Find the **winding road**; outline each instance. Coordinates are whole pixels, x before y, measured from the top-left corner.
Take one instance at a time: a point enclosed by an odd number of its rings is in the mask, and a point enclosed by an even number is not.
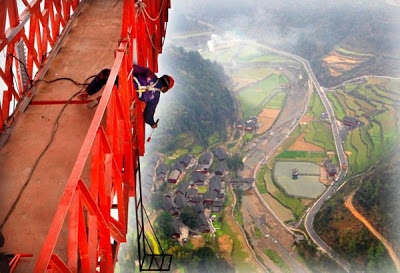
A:
[[[307,212],[304,222],[305,228],[310,237],[320,248],[324,252],[334,260],[343,268],[348,272],[350,272],[350,264],[339,255],[332,250],[318,235],[314,230],[313,225],[314,219],[316,214],[322,206],[325,201],[331,197],[331,196],[340,185],[347,173],[347,169],[343,171],[342,166],[348,164],[347,158],[344,152],[337,123],[333,109],[323,89],[320,85],[314,74],[308,61],[301,57],[290,53],[253,42],[257,46],[264,48],[272,52],[292,58],[303,64],[303,65],[307,72],[311,81],[317,92],[329,117],[332,128],[337,155],[340,163],[340,170],[338,176],[338,181],[329,187],[313,205]],[[263,160],[265,161],[268,157],[268,156]],[[257,193],[258,189],[254,189]]]

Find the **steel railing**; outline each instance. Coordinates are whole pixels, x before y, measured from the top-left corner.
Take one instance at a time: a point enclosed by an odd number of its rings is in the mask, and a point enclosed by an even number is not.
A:
[[[63,193],[35,268],[35,272],[112,272],[117,258],[119,244],[126,241],[129,197],[136,196],[136,178],[138,157],[144,154],[144,139],[143,103],[138,100],[131,77],[133,63],[149,67],[157,72],[157,55],[161,53],[169,5],[169,0],[153,1],[140,1],[136,3],[132,0],[124,0],[123,20],[121,37],[112,69],[96,111]],[[61,236],[66,220],[68,229],[67,249],[60,255],[55,252],[56,245]],[[90,168],[90,181],[84,181],[81,177],[85,168]],[[117,211],[118,218],[110,214],[113,208]],[[117,74],[119,80],[118,89],[114,84]]]

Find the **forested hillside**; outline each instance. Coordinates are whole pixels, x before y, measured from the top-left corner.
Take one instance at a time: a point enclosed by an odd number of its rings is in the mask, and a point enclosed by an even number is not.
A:
[[[400,233],[398,229],[400,222],[399,200],[400,188],[399,179],[400,171],[398,167],[400,163],[400,158],[398,149],[389,156],[383,159],[373,168],[365,174],[348,181],[341,191],[324,204],[322,208],[317,214],[315,221],[315,228],[320,237],[339,253],[341,253],[359,269],[372,273],[379,272],[395,272],[394,266],[384,246],[359,220],[355,219],[351,212],[344,205],[345,201],[352,192],[356,191],[353,201],[353,205],[363,216],[367,218],[374,228],[390,242],[395,252],[399,254],[400,238]]]
[[[397,150],[394,155],[391,156],[390,160],[382,163],[374,170],[368,173],[354,197],[354,204],[356,207],[382,235],[390,241],[396,253],[400,253],[400,232],[399,228],[400,224],[400,185],[399,183],[400,171],[399,167],[400,163],[400,158]]]
[[[188,52],[181,48],[171,47],[164,52],[166,62],[164,66],[168,72],[175,78],[175,86],[170,92],[162,96],[159,109],[160,117],[160,129],[154,137],[158,145],[157,150],[162,151],[180,148],[206,147],[210,144],[225,140],[227,136],[227,131],[233,124],[236,119],[235,103],[230,91],[225,87],[228,79],[223,70],[222,66],[211,62],[202,58],[199,53],[192,51]]]

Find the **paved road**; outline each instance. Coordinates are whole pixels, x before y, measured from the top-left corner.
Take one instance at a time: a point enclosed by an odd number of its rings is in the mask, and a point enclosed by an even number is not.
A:
[[[304,115],[307,109],[310,94],[312,93],[312,88],[304,89],[304,86],[296,85],[298,73],[286,71],[285,75],[289,78],[289,81],[293,84],[287,94],[287,99],[286,104],[291,106],[283,108],[277,119],[268,131],[255,139],[251,143],[247,145],[245,155],[246,155],[245,168],[252,173],[246,173],[252,175],[255,180],[259,169],[269,158],[296,127],[299,121]],[[269,240],[272,240],[277,246],[281,254],[285,256],[291,267],[295,272],[302,273],[310,272],[307,268],[298,261],[296,255],[293,256],[277,241],[281,238],[273,238],[273,234],[269,234]],[[293,234],[286,224],[282,222],[272,209],[268,205],[255,186],[254,185],[253,189],[262,205],[284,230],[288,233]],[[311,82],[309,82],[307,86],[311,86]]]
[[[339,187],[347,173],[347,169],[345,170],[342,169],[343,164],[348,165],[347,157],[344,152],[338,126],[335,117],[333,109],[323,89],[320,85],[315,76],[308,61],[301,57],[287,52],[268,47],[268,46],[257,44],[257,45],[279,54],[290,57],[302,63],[308,74],[319,96],[320,97],[328,115],[332,128],[337,154],[340,164],[340,169],[337,182],[329,187],[325,192],[313,205],[309,210],[305,218],[305,227],[311,238],[318,246],[348,272],[350,272],[350,264],[330,248],[317,234],[314,230],[313,225],[314,219],[316,214],[322,206],[323,204],[335,191]]]

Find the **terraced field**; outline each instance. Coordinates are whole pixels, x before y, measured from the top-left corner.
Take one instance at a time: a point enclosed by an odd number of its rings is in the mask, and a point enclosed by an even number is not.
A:
[[[282,75],[273,74],[251,86],[247,87],[240,91],[237,97],[240,103],[243,115],[243,119],[247,119],[250,115],[258,115],[271,101],[271,105],[275,107],[278,105],[282,105],[283,100],[278,93],[282,93],[280,88],[285,81]]]
[[[305,116],[307,117],[308,122],[300,122],[300,125],[292,132],[291,136],[299,137],[304,136],[304,140],[307,142],[322,148],[324,152],[318,152],[318,153],[306,151],[302,153],[297,152],[295,156],[293,152],[288,149],[277,156],[280,158],[291,159],[295,159],[299,161],[308,161],[312,162],[321,163],[325,157],[329,154],[335,153],[335,148],[331,128],[329,123],[321,118],[324,109],[321,101],[317,95],[313,93],[310,99],[308,110]]]
[[[380,80],[375,77],[372,79],[368,79],[367,83],[359,84],[348,84],[341,88],[327,94],[333,105],[336,117],[341,121],[345,115],[356,118],[364,124],[362,126],[351,131],[347,137],[344,145],[348,155],[350,170],[351,175],[361,172],[367,168],[381,157],[393,149],[393,147],[399,143],[399,123],[400,85],[400,81],[384,79]]]

